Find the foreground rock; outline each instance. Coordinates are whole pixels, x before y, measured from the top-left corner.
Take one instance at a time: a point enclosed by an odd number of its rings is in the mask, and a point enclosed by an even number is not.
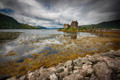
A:
[[[79,58],[74,60],[70,60],[65,63],[61,63],[57,65],[59,66],[47,68],[46,67],[42,67],[38,70],[34,71],[29,71],[28,74],[22,76],[18,78],[19,77],[15,77],[7,79],[8,80],[120,80],[120,50],[117,51],[113,51],[112,49],[112,51],[104,53],[95,54],[92,56],[87,55],[87,56],[83,58]],[[3,79],[5,79],[4,76]]]

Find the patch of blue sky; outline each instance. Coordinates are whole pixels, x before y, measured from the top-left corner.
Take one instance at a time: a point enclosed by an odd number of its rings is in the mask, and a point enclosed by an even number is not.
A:
[[[3,8],[5,9],[0,9],[0,12],[7,13],[5,14],[10,14],[14,13],[14,10],[13,10],[9,8]]]

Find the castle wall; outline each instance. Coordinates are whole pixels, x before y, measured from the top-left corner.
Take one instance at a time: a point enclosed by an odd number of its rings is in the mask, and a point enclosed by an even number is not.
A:
[[[64,29],[70,28],[69,24],[64,24]]]
[[[77,21],[73,21],[72,20],[71,25],[67,24],[64,24],[64,29],[70,28],[79,29],[78,22]]]

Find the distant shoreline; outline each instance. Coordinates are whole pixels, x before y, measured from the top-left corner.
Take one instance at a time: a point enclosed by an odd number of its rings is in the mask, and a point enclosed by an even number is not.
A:
[[[72,30],[66,29],[58,29],[58,31],[69,32],[111,32],[120,33],[120,29],[115,29],[117,28],[111,29],[107,29],[102,28],[98,29],[90,29],[82,30],[76,29]]]

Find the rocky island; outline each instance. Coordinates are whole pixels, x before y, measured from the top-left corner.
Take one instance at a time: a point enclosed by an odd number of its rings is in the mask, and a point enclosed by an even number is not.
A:
[[[69,32],[95,32],[93,33],[98,32],[96,33],[101,32],[115,32],[119,33],[120,31],[120,20],[112,20],[114,21],[102,22],[97,24],[85,25],[78,26],[78,21],[72,21],[70,25],[68,24],[64,24],[63,28],[62,29],[58,29],[58,31]]]

